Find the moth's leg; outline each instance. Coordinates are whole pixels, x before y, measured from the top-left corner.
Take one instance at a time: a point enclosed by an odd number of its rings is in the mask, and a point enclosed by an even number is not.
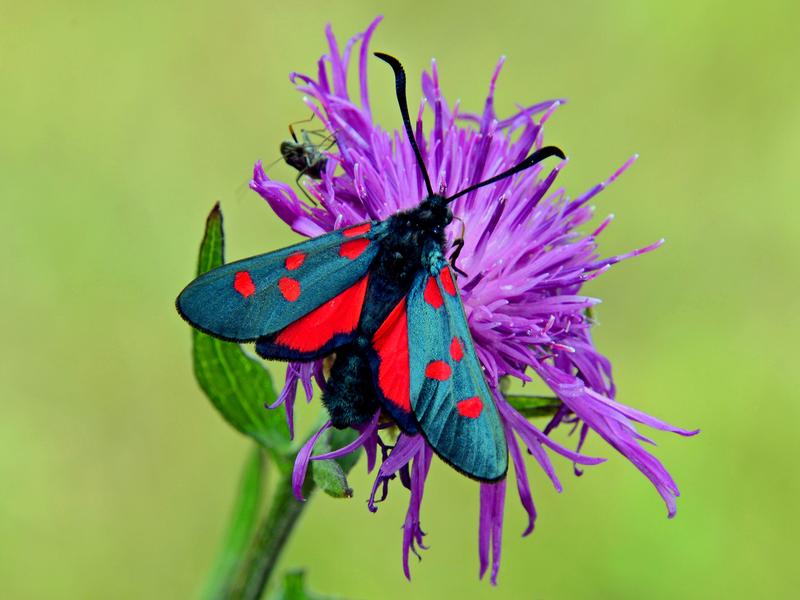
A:
[[[465,244],[463,237],[465,232],[465,223],[456,217],[461,223],[461,232],[458,238],[453,241],[454,250],[450,257],[449,261],[454,271],[458,274],[467,277],[468,275],[457,266],[456,262]]]
[[[454,250],[449,259],[451,265],[454,271],[460,275],[465,276],[469,276],[457,266],[456,261],[462,250],[464,245],[464,240],[461,238],[459,238],[455,240],[454,239],[453,244]]]

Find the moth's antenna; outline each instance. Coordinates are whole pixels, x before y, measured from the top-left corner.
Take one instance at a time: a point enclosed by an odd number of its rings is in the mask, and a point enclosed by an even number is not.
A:
[[[416,142],[409,115],[406,94],[406,79],[404,70],[400,62],[395,57],[377,51],[374,55],[390,65],[394,72],[396,81],[396,93],[404,124],[408,137],[413,149],[419,166],[423,176],[428,195],[432,196],[433,192],[428,173],[424,164],[420,150]]]
[[[462,196],[482,187],[496,182],[516,174],[529,168],[551,156],[559,156],[562,160],[566,158],[564,154],[558,147],[552,146],[546,146],[535,151],[522,161],[513,167],[493,177],[462,190],[445,200],[449,203]]]

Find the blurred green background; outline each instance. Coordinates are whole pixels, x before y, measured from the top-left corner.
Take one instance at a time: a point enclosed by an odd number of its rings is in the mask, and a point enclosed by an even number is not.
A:
[[[692,440],[659,433],[657,451],[684,491],[673,521],[644,476],[595,438],[587,450],[612,459],[575,479],[567,462],[556,459],[566,492],[557,495],[531,460],[532,482],[540,516],[534,535],[520,539],[525,519],[510,487],[499,588],[477,580],[477,486],[437,463],[433,468],[421,515],[431,548],[406,583],[401,572],[401,529],[408,495],[398,487],[375,516],[364,507],[371,480],[360,463],[350,478],[357,494],[351,501],[315,497],[284,557],[284,567],[307,565],[313,589],[350,598],[788,598],[797,593],[798,404],[797,317],[800,204],[797,200],[800,117],[798,6],[797,2],[491,2],[334,3],[306,2],[5,2],[0,8],[0,196],[3,208],[2,348],[0,357],[0,595],[4,598],[190,598],[196,596],[219,545],[249,442],[224,424],[197,388],[191,372],[188,328],[172,308],[175,295],[192,276],[204,218],[215,200],[223,202],[231,260],[278,247],[296,239],[253,192],[242,191],[255,159],[275,160],[288,123],[308,114],[286,77],[290,69],[311,72],[324,47],[323,27],[330,20],[341,40],[364,28],[376,13],[386,14],[372,45],[401,57],[412,77],[411,105],[419,98],[418,77],[434,55],[439,61],[445,94],[478,111],[498,55],[509,56],[498,89],[498,113],[508,113],[515,104],[562,96],[571,101],[548,124],[546,140],[566,148],[572,160],[561,181],[573,196],[606,177],[634,151],[642,154],[634,168],[597,199],[598,215],[617,213],[600,246],[607,255],[667,237],[665,248],[616,268],[587,288],[603,300],[596,342],[614,361],[622,401],[703,433]],[[390,128],[399,125],[389,74],[373,63],[372,97],[379,119]],[[290,180],[293,172],[279,165],[270,174]],[[319,408],[298,405],[307,417]]]

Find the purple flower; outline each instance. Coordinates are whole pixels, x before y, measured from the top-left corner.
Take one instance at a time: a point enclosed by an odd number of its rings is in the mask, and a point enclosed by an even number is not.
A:
[[[576,230],[593,217],[589,202],[635,162],[633,156],[608,179],[572,200],[554,183],[566,160],[547,173],[541,165],[455,200],[452,211],[464,224],[464,247],[458,266],[470,275],[457,279],[475,346],[502,418],[515,473],[517,492],[530,520],[523,536],[533,531],[536,513],[528,481],[523,449],[533,456],[560,492],[562,488],[547,449],[580,466],[604,461],[579,454],[588,432],[593,430],[628,459],[652,482],[673,517],[678,488],[662,464],[641,445],[650,441],[636,430],[636,423],[684,435],[697,433],[675,427],[616,401],[610,362],[592,345],[590,308],[599,301],[581,293],[582,285],[620,261],[656,249],[662,241],[624,255],[599,258],[596,239],[612,220],[608,217],[588,235]],[[425,195],[424,183],[404,131],[386,132],[372,120],[367,81],[368,45],[380,18],[340,48],[329,26],[326,31],[330,51],[318,61],[316,77],[295,73],[290,76],[310,108],[337,141],[320,180],[305,183],[320,206],[308,206],[289,185],[270,180],[257,162],[251,185],[286,223],[303,236],[313,236],[370,219],[382,219],[417,204]],[[422,77],[422,96],[416,121],[416,136],[435,189],[455,192],[515,165],[542,143],[543,126],[563,101],[552,100],[523,107],[507,118],[497,117],[493,105],[494,90],[504,59],[500,60],[492,76],[482,113],[468,113],[442,98],[436,62]],[[421,436],[399,435],[392,448],[378,434],[383,427],[377,413],[350,446],[312,458],[313,445],[330,423],[308,441],[297,457],[294,475],[295,493],[299,498],[309,460],[338,457],[364,446],[370,471],[380,450],[382,457],[369,501],[370,511],[387,495],[390,481],[397,480],[411,492],[403,533],[404,573],[409,576],[408,556],[424,548],[420,509],[433,452]],[[500,393],[501,378],[512,376],[528,382],[530,367],[564,403],[543,431],[527,421]],[[492,563],[491,580],[495,584],[499,567],[507,480],[480,484],[479,553],[481,578]],[[289,364],[285,388],[275,405],[285,404],[290,428],[298,383],[302,384],[310,402],[313,380],[324,386],[322,364]],[[563,422],[579,430],[576,452],[551,441],[547,434]],[[358,90],[348,89],[348,69],[354,60],[358,65]],[[422,114],[433,116],[429,135],[424,134]],[[449,228],[450,241],[460,232],[458,222]]]

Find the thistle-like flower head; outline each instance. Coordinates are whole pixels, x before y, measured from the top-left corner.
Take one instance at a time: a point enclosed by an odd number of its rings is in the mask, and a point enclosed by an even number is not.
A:
[[[620,261],[656,249],[661,241],[623,255],[601,258],[596,241],[612,220],[610,216],[586,233],[578,230],[594,216],[590,202],[634,162],[633,156],[609,178],[573,199],[554,184],[567,159],[548,171],[543,164],[461,197],[451,205],[456,220],[448,229],[449,242],[462,236],[465,244],[457,266],[468,274],[457,279],[475,347],[503,420],[519,498],[530,519],[525,534],[532,532],[536,513],[528,481],[523,449],[533,456],[557,489],[562,490],[548,450],[576,464],[587,465],[603,462],[579,453],[586,437],[592,430],[628,459],[652,482],[673,517],[678,488],[662,464],[641,445],[649,440],[637,431],[636,423],[685,435],[694,434],[616,402],[610,361],[593,346],[591,307],[600,301],[582,293],[583,285]],[[316,77],[295,73],[290,76],[309,107],[335,140],[319,180],[305,184],[319,206],[308,205],[289,185],[271,180],[257,162],[251,186],[294,231],[309,237],[367,220],[382,219],[418,204],[426,195],[425,185],[404,130],[386,131],[373,121],[367,77],[370,40],[380,19],[376,19],[365,31],[350,39],[341,50],[329,26],[326,32],[330,50],[318,61]],[[544,126],[563,101],[551,100],[522,107],[510,116],[498,116],[494,109],[494,91],[504,59],[500,60],[490,80],[488,94],[481,113],[466,112],[442,98],[436,62],[421,77],[422,98],[415,124],[415,136],[435,190],[456,192],[512,167],[542,144]],[[389,482],[395,478],[410,491],[410,502],[404,526],[404,571],[409,577],[408,554],[424,547],[419,515],[426,477],[434,454],[421,435],[402,435],[389,447],[379,432],[387,424],[376,414],[351,445],[313,459],[337,457],[364,446],[371,470],[380,451],[382,457],[369,502],[370,511],[387,495]],[[495,583],[499,567],[506,481],[480,484],[479,554],[481,577],[492,565],[491,578]],[[507,376],[530,382],[532,375],[544,381],[563,404],[542,431],[508,403],[500,388]],[[288,365],[286,385],[276,405],[285,405],[291,429],[297,385],[301,384],[310,400],[313,380],[324,386],[322,363]],[[565,422],[578,429],[577,448],[574,452],[548,438],[549,432]],[[295,491],[298,497],[314,445],[329,423],[300,451],[295,467]],[[348,84],[348,70],[356,64],[359,85],[354,91]]]

